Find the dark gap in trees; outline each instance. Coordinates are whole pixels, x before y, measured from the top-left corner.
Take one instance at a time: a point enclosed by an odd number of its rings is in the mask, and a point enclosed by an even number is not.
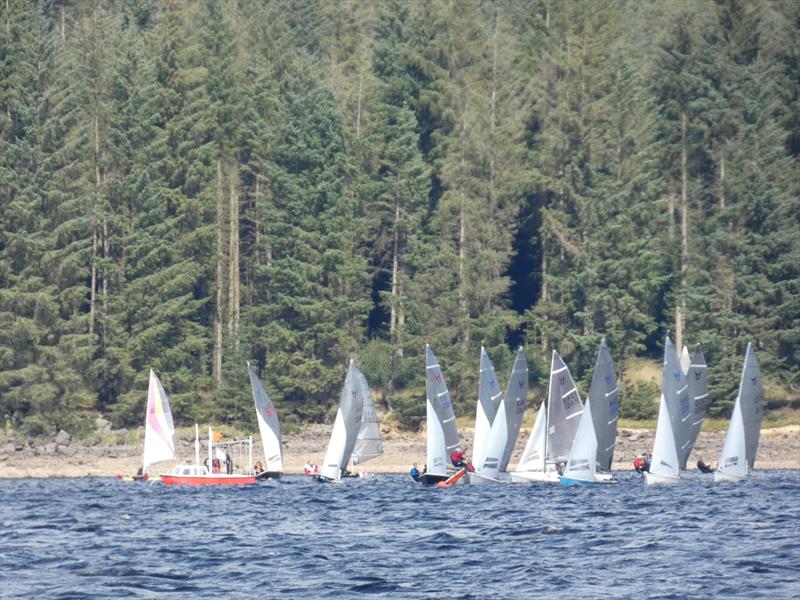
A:
[[[518,216],[518,228],[513,241],[514,252],[506,273],[511,279],[510,294],[511,306],[515,312],[521,315],[533,307],[541,292],[541,250],[538,233],[541,225],[541,216],[539,210],[539,202],[532,195],[522,207]],[[509,330],[506,341],[512,348],[524,343],[524,326]]]
[[[387,330],[390,315],[389,311],[382,301],[381,292],[390,290],[391,278],[390,273],[384,269],[379,269],[373,278],[371,288],[371,293],[372,307],[368,316],[368,336],[372,338],[376,337],[382,331]]]

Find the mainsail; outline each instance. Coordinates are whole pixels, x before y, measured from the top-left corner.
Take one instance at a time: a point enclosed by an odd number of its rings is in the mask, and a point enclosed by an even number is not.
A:
[[[273,473],[279,473],[283,471],[281,432],[277,412],[274,405],[265,390],[255,371],[248,361],[247,365],[256,412],[265,461],[265,471]]]
[[[499,465],[499,471],[506,471],[509,461],[514,450],[524,415],[527,401],[529,383],[528,378],[528,366],[526,356],[521,346],[517,352],[511,375],[508,381],[503,403],[505,410],[504,420],[506,429],[505,446]]]
[[[591,404],[591,412],[596,438],[596,456],[597,468],[603,470],[610,470],[616,442],[617,426],[619,407],[619,393],[612,359],[604,337],[599,348],[594,373],[590,386],[587,404]]]
[[[547,462],[556,463],[566,461],[573,442],[578,425],[580,416],[583,412],[583,406],[575,384],[566,365],[557,351],[553,350],[551,365],[548,399],[546,452]]]
[[[356,388],[363,401],[361,423],[356,442],[351,458],[352,465],[357,465],[380,456],[383,452],[383,448],[378,419],[367,380],[361,371],[356,367]]]
[[[357,388],[356,367],[351,359],[340,399],[340,404],[323,464],[320,472],[325,478],[339,480],[343,471],[346,467],[347,463],[354,448],[361,423],[363,408],[363,399]]]
[[[474,436],[472,457],[474,465],[482,465],[485,458],[491,430],[501,401],[502,393],[497,380],[494,367],[483,345],[481,348],[479,386],[478,400],[476,408],[475,432]]]
[[[149,380],[147,410],[146,414],[143,459],[143,473],[151,465],[162,461],[173,460],[177,457],[175,448],[176,442],[174,425],[167,395],[160,381],[154,372],[150,369]]]
[[[426,345],[426,402],[427,424],[427,473],[432,475],[446,476],[450,453],[459,448],[460,444],[452,403],[438,362],[429,345]]]
[[[688,387],[690,403],[690,411],[687,444],[680,452],[680,460],[681,468],[685,470],[687,462],[701,429],[706,414],[708,394],[707,366],[703,352],[699,344],[695,349],[685,372],[688,380]],[[684,351],[688,358],[688,352],[684,346]],[[683,357],[682,359],[682,371],[683,369]]]

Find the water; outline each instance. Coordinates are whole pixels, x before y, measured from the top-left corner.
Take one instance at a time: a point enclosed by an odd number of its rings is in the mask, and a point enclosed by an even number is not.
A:
[[[740,484],[712,485],[692,472],[682,485],[644,487],[636,474],[620,474],[620,483],[600,487],[526,486],[462,486],[445,490],[420,486],[407,477],[385,476],[324,485],[299,476],[249,487],[192,489],[104,479],[48,479],[0,480],[0,597],[5,598],[214,598],[571,598],[800,598],[800,471],[758,472],[763,479]]]

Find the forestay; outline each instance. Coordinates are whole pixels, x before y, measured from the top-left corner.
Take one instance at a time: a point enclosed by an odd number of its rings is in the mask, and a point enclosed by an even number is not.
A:
[[[427,474],[439,476],[446,476],[450,453],[459,448],[460,444],[452,403],[438,362],[429,345],[426,345],[426,403],[427,425]]]
[[[351,359],[345,381],[340,397],[340,404],[323,464],[320,472],[325,478],[339,480],[354,448],[360,427],[363,409],[363,399],[356,386],[356,367]]]
[[[175,429],[167,395],[160,381],[154,372],[150,370],[149,379],[147,409],[146,413],[144,447],[143,454],[143,473],[150,465],[169,460],[176,460],[176,448]]]
[[[366,378],[357,367],[355,371],[357,392],[362,396],[363,405],[361,423],[356,442],[351,458],[352,465],[357,465],[380,456],[384,452],[380,432],[379,423],[371,393]]]
[[[280,426],[276,409],[252,366],[248,361],[247,365],[255,407],[265,461],[265,471],[272,473],[278,473],[283,472],[282,447]]]

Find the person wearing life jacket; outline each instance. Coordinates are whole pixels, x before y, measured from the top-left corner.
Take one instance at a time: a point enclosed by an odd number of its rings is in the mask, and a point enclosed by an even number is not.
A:
[[[418,481],[421,475],[421,472],[419,471],[417,463],[414,463],[410,471],[410,476],[416,481]]]
[[[464,451],[458,448],[452,452],[450,456],[451,461],[454,467],[458,469],[464,468],[469,472],[475,472],[475,468],[466,460]]]
[[[318,474],[318,467],[316,464],[312,463],[306,463],[304,466],[304,471],[306,475],[310,476]]]
[[[643,455],[638,455],[633,462],[633,466],[637,473],[642,473],[649,470],[649,461],[647,461]]]

